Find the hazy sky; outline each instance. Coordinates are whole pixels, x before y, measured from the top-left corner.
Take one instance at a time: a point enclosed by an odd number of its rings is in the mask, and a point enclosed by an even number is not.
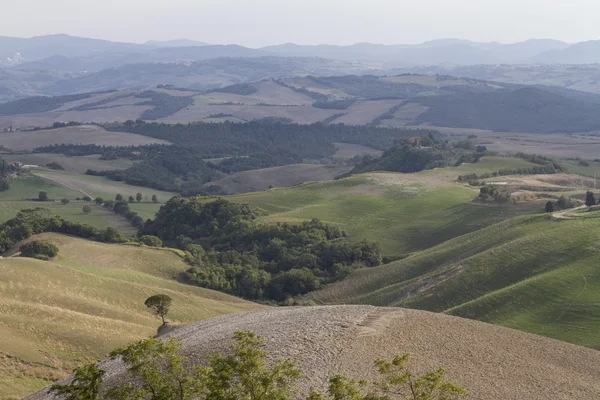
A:
[[[334,44],[348,44],[363,42],[392,44],[421,42],[432,39],[449,37],[482,41],[516,42],[530,38],[553,38],[571,42],[600,39],[600,0],[316,0],[15,0],[1,0],[3,18],[0,27],[0,35],[25,37],[55,33],[60,33],[113,40],[140,42],[151,40],[186,38],[215,43],[236,43],[251,47],[288,42],[307,44],[329,43]]]

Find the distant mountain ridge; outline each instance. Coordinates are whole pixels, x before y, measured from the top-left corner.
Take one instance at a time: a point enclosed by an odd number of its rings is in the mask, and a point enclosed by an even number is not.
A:
[[[588,61],[596,59],[597,52],[586,57],[577,56],[578,52],[595,48],[587,42],[571,45],[567,43],[551,39],[534,39],[512,44],[503,44],[495,42],[483,43],[449,38],[434,40],[415,45],[389,45],[362,43],[347,46],[327,45],[301,45],[290,43],[259,48],[251,48],[235,45],[212,45],[204,42],[186,39],[168,40],[164,41],[152,40],[142,44],[117,42],[58,34],[30,38],[0,37],[0,64],[7,64],[7,58],[12,58],[16,53],[20,53],[26,63],[20,67],[29,68],[59,68],[63,71],[73,71],[83,65],[88,70],[96,70],[134,63],[179,61],[177,52],[173,53],[173,59],[169,59],[169,50],[188,48],[186,58],[190,61],[227,56],[232,57],[253,57],[259,55],[275,55],[289,57],[319,57],[344,61],[354,61],[365,60],[382,63],[388,67],[447,64],[465,65],[478,64],[527,63],[547,60],[552,63],[562,61],[555,55],[574,47],[572,59]],[[55,56],[62,56],[72,60],[57,64]],[[39,63],[40,60],[49,59],[48,63]]]

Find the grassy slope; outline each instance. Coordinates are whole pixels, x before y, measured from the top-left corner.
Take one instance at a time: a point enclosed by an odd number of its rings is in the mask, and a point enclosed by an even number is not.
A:
[[[278,187],[287,187],[310,181],[326,181],[331,180],[340,175],[349,171],[351,167],[343,165],[299,164],[290,165],[268,168],[239,172],[208,184],[210,186],[219,186],[230,194],[252,192],[265,190],[271,185]]]
[[[600,250],[597,246],[600,236],[600,220],[589,219],[552,221],[547,215],[517,217],[454,239],[405,259],[385,266],[357,271],[345,280],[311,296],[318,303],[356,303],[410,307],[435,311],[442,311],[543,335],[598,349],[600,342],[597,333],[600,328],[600,311],[597,306],[600,296],[600,273],[596,266]]]
[[[74,201],[78,197],[84,196],[79,192],[65,187],[53,182],[35,176],[25,178],[13,179],[9,190],[5,192],[0,192],[0,223],[12,218],[21,210],[27,208],[44,207],[50,209],[52,213],[63,217],[71,221],[83,223],[102,229],[112,226],[118,229],[126,235],[133,235],[136,231],[126,219],[110,211],[92,204],[92,213],[88,214],[83,213],[82,208],[85,203]],[[70,204],[64,205],[51,201],[43,202],[31,201],[26,199],[37,198],[40,191],[46,191],[50,199],[58,199],[67,198],[71,200]],[[140,212],[143,217],[148,217],[152,210]],[[151,204],[153,210],[159,206]],[[146,206],[136,204],[136,207]]]
[[[259,306],[221,293],[177,283],[169,279],[187,268],[178,256],[169,251],[98,243],[52,234],[46,234],[41,237],[58,245],[61,253],[54,261],[46,262],[25,258],[8,258],[0,261],[0,366],[0,399],[17,398],[46,385],[63,375],[78,363],[103,357],[112,349],[138,339],[152,335],[160,323],[142,304],[146,297],[158,293],[166,293],[175,300],[169,318],[176,323],[186,323],[223,314],[248,310]]]
[[[306,184],[295,187],[228,197],[231,200],[259,207],[268,213],[267,221],[297,221],[317,218],[327,222],[338,224],[357,240],[368,239],[380,242],[385,254],[396,256],[427,248],[449,239],[516,215],[531,211],[518,207],[499,208],[493,207],[484,207],[466,204],[477,195],[473,189],[452,182],[458,175],[476,171],[480,172],[493,171],[503,168],[530,165],[523,160],[510,158],[490,157],[476,164],[412,174],[378,173],[360,175],[336,181]]]

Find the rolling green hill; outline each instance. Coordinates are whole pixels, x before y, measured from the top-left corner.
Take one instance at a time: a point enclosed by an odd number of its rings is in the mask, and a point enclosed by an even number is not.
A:
[[[453,239],[407,258],[381,267],[356,271],[343,281],[309,296],[318,303],[336,304],[351,303],[409,307],[453,314],[543,335],[598,349],[600,344],[597,333],[600,328],[600,311],[597,306],[600,299],[600,273],[597,267],[600,235],[600,221],[591,217],[574,220],[552,220],[548,214],[517,217]]]
[[[478,195],[475,189],[453,182],[460,175],[476,172],[480,173],[497,171],[504,168],[519,168],[535,165],[521,159],[502,157],[486,157],[477,163],[420,172],[412,174],[386,173],[373,173],[358,175],[335,181],[303,184],[292,188],[285,188],[228,197],[231,201],[250,204],[267,211],[266,221],[287,221],[294,222],[316,218],[325,222],[337,224],[347,231],[353,240],[367,239],[381,243],[384,255],[401,256],[419,250],[423,250],[449,239],[472,231],[513,216],[532,212],[531,205],[501,208],[467,204]]]
[[[254,309],[260,306],[218,292],[178,283],[172,279],[189,267],[172,251],[121,245],[110,245],[54,234],[44,234],[35,237],[56,244],[60,250],[58,257],[50,262],[26,258],[11,257],[0,260],[0,353],[0,399],[15,399],[42,387],[67,374],[76,365],[86,361],[103,357],[114,348],[154,334],[161,321],[149,313],[143,303],[148,296],[158,293],[168,294],[174,300],[169,319],[176,323],[187,323],[223,314]]]

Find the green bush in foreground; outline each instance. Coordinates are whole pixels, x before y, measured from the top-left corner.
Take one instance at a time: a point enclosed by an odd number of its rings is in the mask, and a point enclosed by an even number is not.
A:
[[[27,257],[41,259],[46,260],[55,257],[58,253],[59,250],[57,246],[47,242],[37,241],[32,241],[21,246],[20,251],[22,257]]]
[[[301,374],[292,359],[278,360],[267,367],[264,362],[266,354],[262,348],[263,339],[251,332],[238,331],[234,335],[235,342],[231,347],[231,354],[227,356],[219,354],[208,355],[205,365],[189,366],[188,359],[180,354],[181,345],[173,336],[165,340],[149,338],[112,352],[110,357],[122,359],[130,378],[128,382],[106,390],[101,389],[104,372],[94,364],[75,369],[74,379],[68,384],[55,384],[49,389],[52,394],[67,396],[66,400],[97,400],[101,399],[124,400],[169,400],[173,399],[230,400],[289,400],[298,398],[296,383]],[[330,378],[327,395],[313,389],[307,400],[386,400],[399,399],[422,400],[455,400],[466,394],[466,390],[445,379],[445,372],[443,368],[416,377],[409,367],[409,355],[395,356],[392,360],[378,360],[374,362],[381,376],[381,380],[356,382],[340,375]]]

